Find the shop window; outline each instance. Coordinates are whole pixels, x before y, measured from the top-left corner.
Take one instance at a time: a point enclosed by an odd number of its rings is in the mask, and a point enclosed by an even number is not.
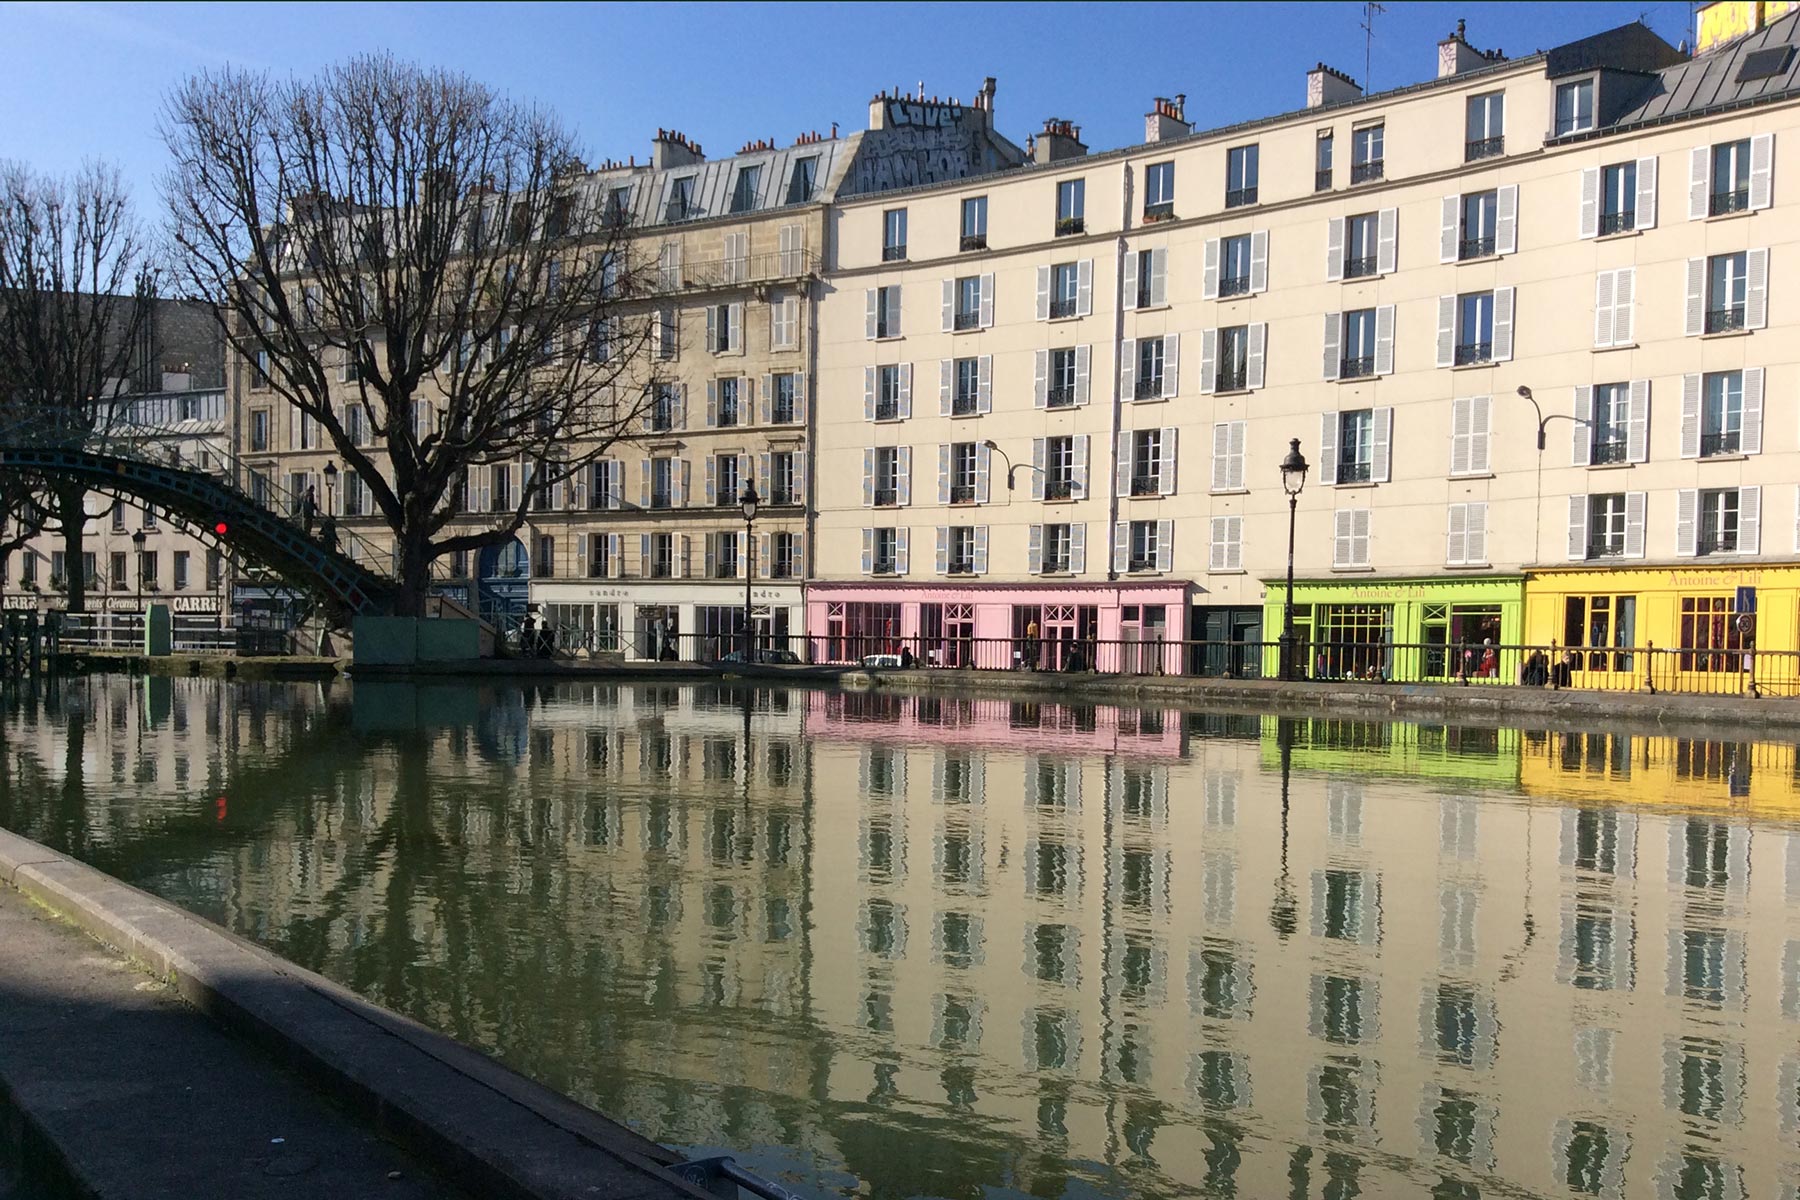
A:
[[[1588,670],[1631,671],[1634,666],[1633,655],[1628,651],[1635,643],[1635,596],[1625,595],[1615,596],[1607,595],[1575,596],[1565,597],[1565,622],[1562,642],[1569,648],[1587,648],[1582,660]]]
[[[1388,671],[1388,654],[1392,636],[1393,605],[1373,604],[1369,605],[1319,605],[1314,630],[1316,655],[1315,670],[1319,676],[1329,678],[1386,678]]]
[[[1733,598],[1728,596],[1685,596],[1680,599],[1680,652],[1677,665],[1681,671],[1736,672],[1742,669],[1745,640],[1740,632]]]

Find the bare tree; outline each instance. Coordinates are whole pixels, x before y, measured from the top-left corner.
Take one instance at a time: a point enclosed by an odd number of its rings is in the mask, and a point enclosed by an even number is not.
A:
[[[151,324],[158,278],[116,169],[90,164],[66,180],[37,175],[21,164],[0,163],[0,423],[24,422],[74,443],[110,426],[118,415],[120,395],[135,389],[137,377],[157,366],[142,344]],[[10,479],[0,489],[0,515],[11,522],[11,547],[45,528],[62,534],[69,612],[84,612],[87,582],[84,563],[87,488],[77,481],[47,477]]]
[[[228,338],[277,395],[319,426],[348,467],[359,474],[396,542],[400,614],[421,613],[435,558],[502,543],[523,524],[535,493],[570,478],[641,427],[647,391],[630,373],[649,321],[629,315],[630,301],[644,290],[621,222],[609,218],[568,133],[552,115],[505,99],[465,76],[374,56],[354,59],[311,80],[284,82],[230,68],[189,78],[168,100],[161,129],[174,158],[165,186],[177,272],[194,291],[220,300]],[[501,513],[464,514],[469,473],[490,463],[523,463],[532,482]]]

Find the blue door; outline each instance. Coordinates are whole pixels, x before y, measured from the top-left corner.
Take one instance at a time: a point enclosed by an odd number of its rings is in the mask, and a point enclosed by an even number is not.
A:
[[[529,587],[529,557],[525,545],[516,537],[503,544],[482,549],[479,554],[477,567],[478,615],[498,630],[509,631],[517,627],[525,614]]]

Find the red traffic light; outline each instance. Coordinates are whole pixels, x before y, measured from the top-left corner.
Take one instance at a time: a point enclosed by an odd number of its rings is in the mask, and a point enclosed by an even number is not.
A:
[[[227,522],[223,521],[217,521],[213,527],[213,532],[220,537],[226,536],[229,531],[229,526]]]

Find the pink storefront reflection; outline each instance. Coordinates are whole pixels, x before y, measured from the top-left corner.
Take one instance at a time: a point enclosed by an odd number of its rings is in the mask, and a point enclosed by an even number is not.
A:
[[[933,584],[819,584],[808,587],[806,610],[811,661],[837,663],[873,662],[878,665],[1153,674],[1181,674],[1189,585],[1181,580],[1092,586],[943,585]]]
[[[808,738],[1057,752],[1075,754],[1123,754],[1150,759],[1177,759],[1183,756],[1183,725],[1181,713],[1174,710],[975,699],[963,697],[905,696],[878,690],[861,692],[813,692],[808,695],[805,727]]]

